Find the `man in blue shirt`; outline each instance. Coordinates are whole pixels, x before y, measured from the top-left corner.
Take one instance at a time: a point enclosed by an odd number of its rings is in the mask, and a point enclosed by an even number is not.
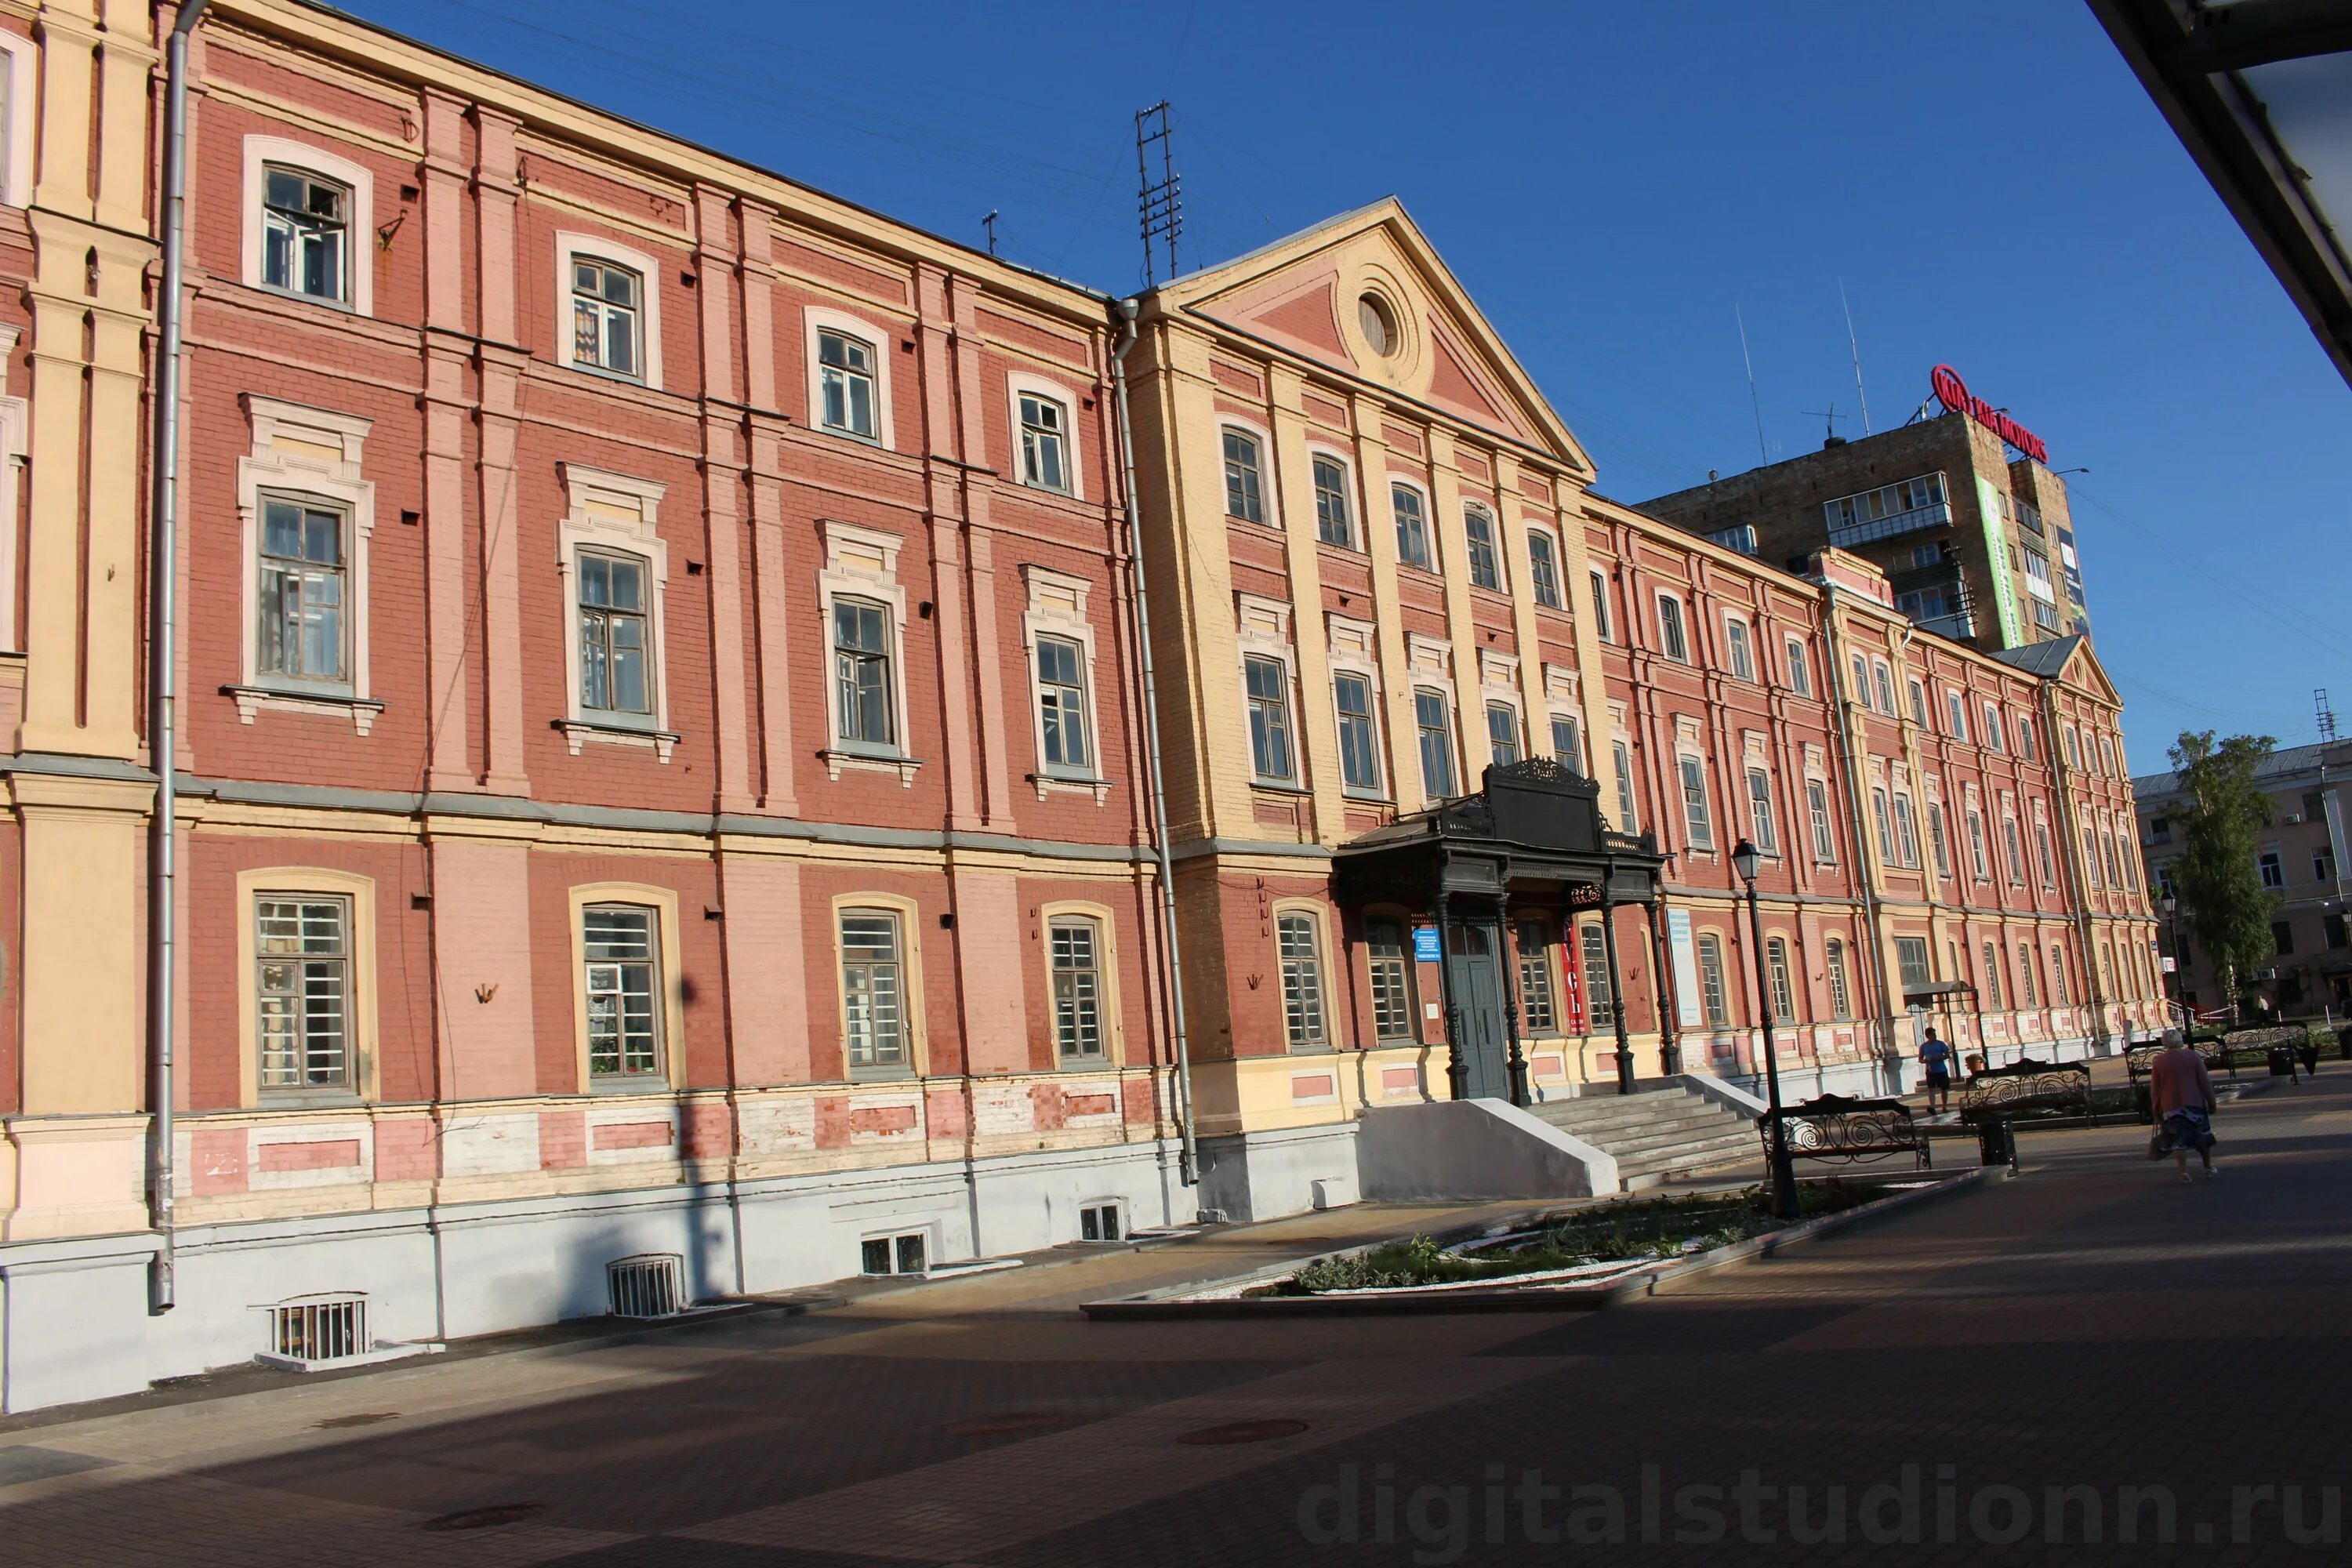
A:
[[[1940,1109],[1949,1110],[1951,1047],[1937,1036],[1931,1025],[1916,1054],[1924,1070],[1930,1113],[1938,1110],[1938,1096],[1942,1102]]]

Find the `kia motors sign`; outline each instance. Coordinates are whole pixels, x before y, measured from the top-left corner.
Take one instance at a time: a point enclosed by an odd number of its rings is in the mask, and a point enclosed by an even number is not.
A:
[[[2014,422],[2007,415],[1972,395],[1957,372],[1948,365],[1938,364],[1931,373],[1931,384],[1934,394],[1948,411],[1966,415],[1999,436],[2005,443],[2036,460],[2047,464],[2047,447],[2040,437]]]

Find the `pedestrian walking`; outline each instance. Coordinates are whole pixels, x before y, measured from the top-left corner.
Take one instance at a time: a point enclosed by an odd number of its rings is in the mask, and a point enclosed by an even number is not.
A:
[[[1942,1102],[1940,1109],[1949,1110],[1952,1049],[1948,1044],[1941,1039],[1931,1025],[1916,1054],[1924,1070],[1928,1106],[1931,1114],[1938,1110],[1938,1096]]]
[[[2210,1124],[2216,1103],[2209,1073],[2201,1056],[2189,1047],[2178,1030],[2168,1029],[2162,1037],[2165,1047],[2151,1062],[2149,1079],[2153,1112],[2158,1127],[2150,1142],[2149,1158],[2159,1159],[2168,1152],[2173,1156],[2181,1184],[2191,1181],[2186,1161],[2191,1150],[2199,1154],[2209,1180],[2220,1175],[2210,1154],[2216,1142]]]
[[[2318,1043],[2306,1032],[2302,1041],[2296,1048],[2296,1053],[2302,1064],[2304,1074],[2315,1079],[2320,1052]]]

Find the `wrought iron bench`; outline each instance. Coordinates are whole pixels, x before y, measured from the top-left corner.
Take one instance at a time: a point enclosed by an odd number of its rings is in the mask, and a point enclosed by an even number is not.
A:
[[[1827,1095],[1759,1117],[1758,1123],[1768,1163],[1771,1154],[1775,1117],[1783,1128],[1791,1157],[1860,1163],[1906,1153],[1913,1155],[1916,1168],[1929,1168],[1931,1159],[1926,1130],[1915,1121],[1911,1109],[1901,1100]]]
[[[2276,1026],[2237,1030],[2222,1036],[2218,1041],[2200,1042],[2198,1047],[2207,1062],[2209,1072],[2219,1069],[2234,1078],[2241,1066],[2267,1068],[2271,1049],[2283,1046],[2296,1051],[2309,1043],[2309,1029],[2303,1026]]]
[[[2026,1058],[2005,1067],[1981,1069],[1969,1076],[1958,1091],[1959,1118],[1963,1122],[2008,1118],[2021,1110],[2074,1110],[2095,1126],[2097,1120],[2091,1091],[2091,1070],[2087,1062],[2054,1063]]]
[[[2138,1119],[2144,1122],[2153,1123],[2152,1099],[2150,1086],[2153,1061],[2166,1047],[2161,1039],[2129,1044],[2124,1052],[2129,1081]]]

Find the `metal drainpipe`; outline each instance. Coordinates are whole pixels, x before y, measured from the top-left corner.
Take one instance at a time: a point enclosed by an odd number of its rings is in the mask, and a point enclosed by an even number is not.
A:
[[[153,1099],[151,1215],[159,1237],[151,1279],[151,1313],[169,1312],[176,1303],[173,1191],[175,889],[176,497],[184,220],[187,46],[207,0],[188,0],[178,13],[168,46],[168,79],[158,357],[154,396],[150,598],[151,760],[157,783],[149,889],[149,969]]]
[[[2109,1040],[2095,942],[2095,926],[2083,875],[2070,876],[2076,926],[2083,951],[2083,988],[2093,1012],[2093,1029],[2087,1042],[2094,1055],[2107,1054],[2100,1048]],[[2041,688],[2044,718],[2053,749],[2053,773],[2059,786],[2054,791],[2060,816],[2059,827],[2066,841],[2067,854],[2059,859],[2071,868],[2074,849],[2080,845],[2079,826],[2075,817],[2069,782],[2063,768],[2064,758],[2053,681],[2044,679]]]
[[[1899,1083],[1899,1055],[1895,1050],[1895,1029],[1877,900],[1872,886],[1864,810],[1847,707],[1853,700],[1847,695],[1840,700],[1839,738],[1859,880],[1880,1009],[1878,1017],[1885,1060],[1893,1064]],[[1840,585],[1825,581],[1827,614],[1823,624],[1832,666],[1829,678],[1832,690],[1843,691],[1846,662],[1835,619]]]
[[[1165,805],[1155,678],[1144,559],[1139,532],[1138,492],[1125,358],[1138,340],[1139,300],[1129,298],[1116,304],[1123,326],[1111,360],[1125,486],[1124,509],[1134,582],[1144,706],[1144,744],[1150,779],[1151,830],[1160,882],[1163,936],[1169,957],[1171,1026],[1178,1069],[1180,1182],[1189,1187],[1199,1184],[1193,1121],[1193,1100],[1184,1005],[1181,961]]]

